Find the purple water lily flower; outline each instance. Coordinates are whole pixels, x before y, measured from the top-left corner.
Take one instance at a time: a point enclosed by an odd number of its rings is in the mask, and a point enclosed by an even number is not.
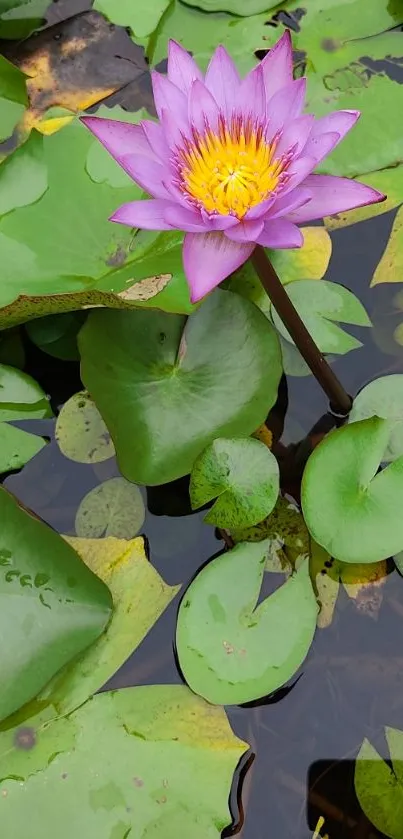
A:
[[[383,200],[385,196],[370,187],[347,178],[312,173],[317,164],[335,147],[356,122],[360,112],[350,110],[338,111],[316,120],[312,114],[302,114],[306,87],[306,78],[293,80],[291,39],[287,30],[262,62],[241,80],[233,62],[223,46],[216,49],[204,76],[190,55],[176,42],[170,40],[167,77],[156,72],[152,74],[154,98],[159,121],[144,120],[138,126],[95,117],[84,117],[82,121],[104,145],[122,167],[152,198],[128,203],[119,208],[110,219],[132,227],[154,230],[182,230],[186,232],[183,249],[184,266],[193,302],[199,300],[248,259],[257,244],[272,248],[299,248],[304,242],[297,224]]]

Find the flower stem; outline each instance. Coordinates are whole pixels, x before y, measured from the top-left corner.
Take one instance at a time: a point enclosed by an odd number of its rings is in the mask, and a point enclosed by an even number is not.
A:
[[[288,331],[299,351],[329,399],[331,410],[342,415],[348,415],[352,405],[352,400],[318,348],[291,301],[275,270],[262,246],[257,246],[252,254],[251,259],[253,265],[271,302]]]

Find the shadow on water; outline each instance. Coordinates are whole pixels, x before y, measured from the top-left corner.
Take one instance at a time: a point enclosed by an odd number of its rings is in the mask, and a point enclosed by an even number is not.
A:
[[[324,831],[332,839],[381,839],[381,834],[367,821],[354,795],[354,759],[364,737],[368,737],[383,757],[388,755],[383,733],[385,725],[403,728],[403,658],[401,647],[403,612],[403,582],[395,570],[385,581],[380,612],[360,611],[342,590],[331,626],[318,631],[310,654],[293,683],[264,702],[226,709],[235,732],[252,746],[240,764],[231,797],[234,824],[223,835],[236,835],[245,839],[310,839],[320,817],[325,819]],[[368,287],[390,232],[394,213],[388,213],[374,220],[333,232],[333,253],[327,278],[344,284],[360,297],[375,324],[372,331],[351,327],[364,347],[336,360],[334,368],[352,396],[373,377],[389,372],[403,372],[403,348],[393,337],[403,317],[396,303],[396,286]],[[203,513],[190,514],[186,479],[170,485],[143,490],[148,509],[144,526],[152,562],[167,582],[187,584],[200,567],[222,548],[212,528],[203,523]],[[114,459],[94,466],[78,465],[64,458],[53,441],[19,473],[8,476],[4,484],[28,507],[58,531],[73,535],[75,514],[82,497],[100,482],[120,474]],[[137,650],[108,683],[108,688],[147,684],[180,682],[173,645],[179,596],[164,613]],[[281,441],[286,448],[317,432],[319,418],[321,434],[328,420],[326,400],[312,377],[290,379],[279,401],[279,416],[274,410],[273,423],[283,431]],[[44,386],[56,408],[81,387],[78,364],[54,360],[29,344],[28,371]],[[52,7],[49,23],[56,24],[69,14],[86,9],[90,3],[62,0]],[[16,424],[53,438],[53,420]],[[287,487],[298,490],[298,468],[293,476],[286,473]],[[125,106],[133,107],[133,89],[122,93]],[[284,420],[281,408],[288,403]],[[137,87],[135,107],[139,107]],[[143,88],[149,91],[147,78]]]

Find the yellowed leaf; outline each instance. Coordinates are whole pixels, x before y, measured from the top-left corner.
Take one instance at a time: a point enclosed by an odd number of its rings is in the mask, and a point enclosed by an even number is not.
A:
[[[172,274],[162,274],[156,276],[148,277],[135,283],[127,289],[117,294],[117,296],[124,301],[145,301],[155,296],[163,290],[172,278]]]
[[[256,430],[252,436],[257,439],[261,442],[265,444],[270,450],[273,442],[273,435],[269,428],[264,424]]]
[[[388,283],[403,282],[403,207],[397,212],[388,243],[371,281],[371,287],[383,283]]]
[[[86,651],[58,673],[37,699],[54,704],[59,713],[66,713],[77,707],[103,685],[119,668],[140,643],[177,592],[181,586],[170,586],[166,584],[146,556],[143,537],[127,540],[111,537],[103,539],[87,539],[65,536],[66,541],[74,548],[89,568],[107,584],[112,593],[114,608],[111,620],[102,636]]]
[[[327,270],[332,250],[332,244],[331,239],[325,227],[321,226],[300,228],[304,238],[304,244],[300,249],[290,250],[276,250],[271,253],[271,259],[276,270],[280,277],[283,284],[302,279],[322,279]]]

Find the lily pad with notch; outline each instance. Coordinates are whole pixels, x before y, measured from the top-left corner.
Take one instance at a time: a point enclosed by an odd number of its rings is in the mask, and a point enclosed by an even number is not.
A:
[[[303,561],[299,569],[273,594],[257,605],[265,568],[268,545],[266,541],[258,543],[242,543],[212,561],[200,571],[185,593],[179,609],[176,637],[178,660],[185,679],[192,689],[213,704],[237,704],[249,702],[268,695],[282,686],[294,675],[307,655],[315,632],[318,607],[309,576],[308,560]]]
[[[218,496],[217,500],[205,516],[205,521],[222,528],[247,527],[255,525],[267,516],[273,509],[279,493],[279,467],[276,459],[267,446],[255,439],[226,439],[220,438],[213,441],[197,458],[192,469],[190,485],[190,496],[192,508],[196,509],[203,506]]]

